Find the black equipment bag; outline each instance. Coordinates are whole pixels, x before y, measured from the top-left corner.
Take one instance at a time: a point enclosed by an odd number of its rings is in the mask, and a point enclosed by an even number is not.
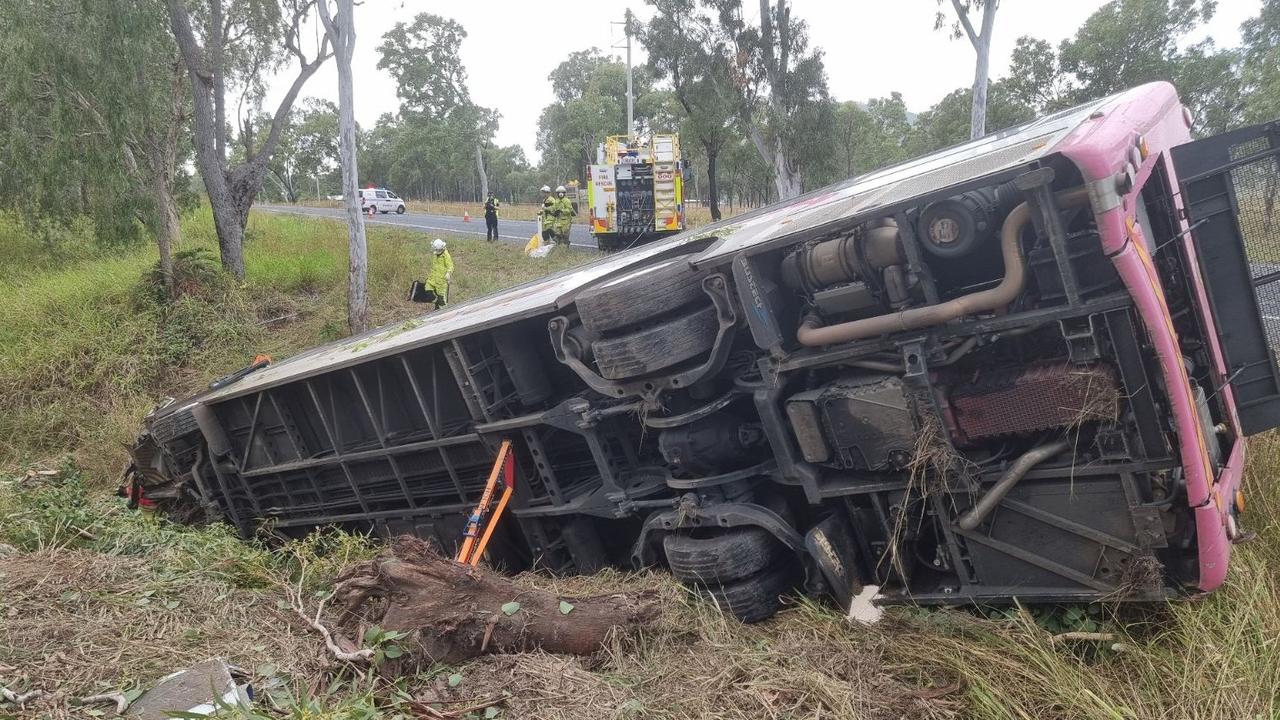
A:
[[[425,286],[423,282],[419,280],[414,280],[409,291],[409,300],[413,302],[422,303],[428,303],[435,302],[436,298],[435,292]]]

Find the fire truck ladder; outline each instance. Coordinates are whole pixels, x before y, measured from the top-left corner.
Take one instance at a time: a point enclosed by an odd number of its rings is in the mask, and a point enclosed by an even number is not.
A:
[[[653,137],[652,152],[654,163],[654,229],[661,232],[672,228],[668,225],[679,216],[679,205],[677,189],[677,181],[679,149],[677,135],[657,135]]]
[[[511,440],[503,440],[483,494],[468,520],[461,547],[456,558],[457,562],[474,566],[478,564],[498,522],[507,505],[514,490],[515,472],[514,455],[511,450]],[[500,477],[504,488],[501,496],[490,514],[490,508]]]

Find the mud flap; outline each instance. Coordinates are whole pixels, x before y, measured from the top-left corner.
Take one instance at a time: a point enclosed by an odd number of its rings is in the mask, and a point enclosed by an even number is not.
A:
[[[857,577],[856,548],[848,521],[840,514],[832,514],[809,530],[804,539],[805,546],[816,563],[841,609],[847,612],[854,597],[863,589]]]
[[[1280,123],[1270,123],[1241,129],[1172,148],[1173,164],[1180,181],[1182,196],[1197,257],[1227,365],[1228,379],[1235,395],[1243,434],[1253,435],[1280,425],[1280,378],[1274,354],[1280,346],[1280,217]]]

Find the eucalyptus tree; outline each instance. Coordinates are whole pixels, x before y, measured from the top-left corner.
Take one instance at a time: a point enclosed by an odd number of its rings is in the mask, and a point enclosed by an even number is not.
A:
[[[139,220],[157,242],[161,277],[170,296],[174,293],[171,254],[180,234],[179,202],[185,177],[180,167],[189,106],[181,90],[185,73],[173,42],[164,31],[165,8],[161,0],[43,0],[39,2],[6,3],[0,17],[0,124],[7,139],[0,147],[0,195],[25,210],[51,214],[81,213],[94,216],[101,241],[109,242],[112,235],[129,234],[129,225]]]
[[[369,326],[369,305],[367,283],[368,256],[364,222],[358,188],[357,130],[354,115],[354,85],[351,65],[356,38],[354,21],[353,0],[336,0],[336,12],[331,13],[326,0],[319,0],[320,16],[327,36],[334,48],[338,73],[339,95],[339,138],[343,195],[349,230],[349,259],[347,312],[349,329],[354,333],[364,332]]]
[[[956,16],[950,27],[953,38],[967,37],[975,52],[975,63],[974,78],[970,93],[970,139],[980,138],[986,133],[989,74],[989,57],[999,0],[949,0]],[[943,28],[946,24],[947,15],[940,11],[936,15],[935,30]],[[940,6],[944,0],[938,0]]]
[[[805,135],[807,127],[828,124],[823,116],[834,111],[829,101],[822,50],[809,46],[807,23],[792,14],[792,8],[786,0],[759,0],[757,25],[746,20],[742,0],[701,0],[713,19],[711,25],[715,30],[709,46],[724,62],[730,74],[730,85],[735,91],[734,101],[738,125],[754,146],[764,162],[773,168],[773,181],[780,200],[798,196],[804,189],[803,168],[799,158],[813,139]]]
[[[218,237],[222,267],[240,280],[244,278],[243,242],[249,210],[259,190],[294,103],[304,84],[332,54],[327,33],[310,48],[304,31],[314,9],[315,0],[167,0],[169,25],[189,77],[194,125],[194,143],[197,165],[206,189]],[[294,63],[293,79],[262,128],[251,121],[259,115],[267,76]],[[232,129],[227,118],[228,93],[238,92],[237,124],[242,147],[240,161],[233,164],[227,160]]]

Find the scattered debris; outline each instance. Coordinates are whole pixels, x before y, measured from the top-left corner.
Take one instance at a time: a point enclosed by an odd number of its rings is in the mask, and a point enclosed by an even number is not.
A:
[[[312,629],[321,635],[327,648],[338,660],[346,662],[367,662],[374,657],[375,651],[370,648],[364,648],[357,650],[350,650],[342,648],[335,639],[329,629],[321,623],[321,618],[328,596],[322,596],[313,615],[309,616],[303,604],[303,588],[306,577],[306,566],[304,560],[298,582],[295,587],[285,586],[290,605],[296,614]]]
[[[6,687],[0,686],[0,697],[10,703],[20,706],[24,705],[28,702],[40,699],[46,696],[46,692],[42,690],[33,690],[20,694],[13,691]]]
[[[1051,636],[1051,640],[1055,642],[1070,641],[1083,641],[1110,642],[1116,639],[1115,634],[1110,632],[1100,632],[1070,631],[1057,634]]]
[[[197,715],[212,715],[220,705],[247,705],[251,702],[249,686],[238,684],[233,677],[231,667],[223,658],[212,658],[189,668],[171,674],[161,679],[156,686],[139,697],[128,710],[128,717],[140,720],[167,720],[174,716],[174,711]]]
[[[116,707],[116,714],[120,715],[124,715],[131,703],[129,696],[123,693],[106,693],[82,697],[72,703],[83,706],[104,703],[114,703]]]
[[[884,611],[880,606],[874,604],[874,599],[878,595],[880,587],[876,585],[868,585],[862,587],[858,594],[853,596],[846,619],[866,625],[873,625],[882,618]]]
[[[407,653],[389,671],[425,667],[434,662],[457,662],[485,653],[508,653],[538,649],[565,654],[588,654],[598,651],[615,632],[645,625],[657,616],[657,602],[654,593],[616,594],[566,599],[553,593],[516,585],[508,578],[483,567],[463,565],[441,556],[428,543],[410,536],[401,536],[378,558],[353,565],[340,573],[335,587],[334,600],[344,608],[339,622],[346,630],[356,631],[370,624],[408,633],[400,644]],[[571,614],[562,612],[562,601],[571,600]]]

